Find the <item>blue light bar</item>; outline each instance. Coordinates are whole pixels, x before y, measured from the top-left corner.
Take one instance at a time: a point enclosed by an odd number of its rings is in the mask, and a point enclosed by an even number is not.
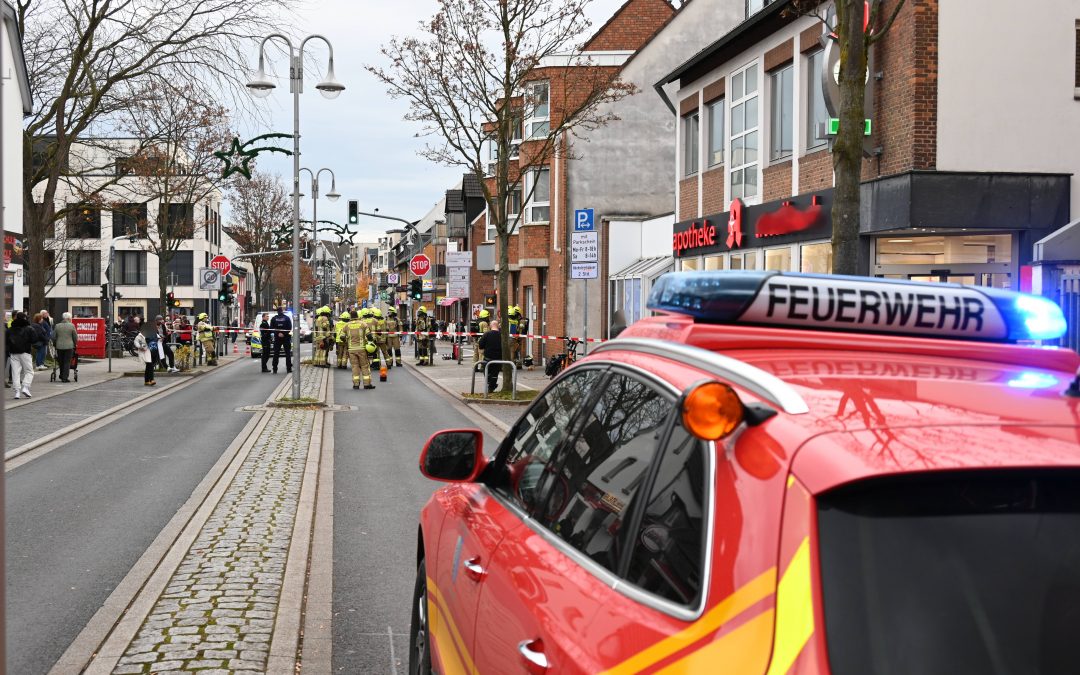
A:
[[[702,323],[735,323],[817,329],[995,341],[1052,340],[1065,334],[1066,322],[1059,306],[1046,298],[993,288],[848,276],[787,273],[764,271],[706,271],[667,273],[654,283],[647,305],[649,309],[687,315]]]

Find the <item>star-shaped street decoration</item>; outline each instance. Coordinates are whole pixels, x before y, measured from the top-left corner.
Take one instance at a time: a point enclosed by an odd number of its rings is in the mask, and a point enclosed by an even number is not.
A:
[[[238,137],[234,137],[229,149],[212,153],[224,162],[225,166],[222,172],[222,177],[227,178],[234,173],[238,173],[250,180],[251,176],[250,162],[254,160],[260,152],[278,152],[288,155],[293,155],[292,151],[272,146],[250,147],[253,143],[274,138],[291,138],[292,134],[271,133],[258,136],[242,144]]]

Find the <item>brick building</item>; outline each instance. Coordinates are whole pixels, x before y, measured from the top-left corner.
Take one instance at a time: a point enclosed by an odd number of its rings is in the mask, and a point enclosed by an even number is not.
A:
[[[535,334],[566,335],[568,323],[567,293],[570,273],[567,230],[573,212],[567,213],[569,160],[565,151],[571,142],[570,133],[558,137],[555,157],[542,166],[533,166],[522,175],[518,168],[521,159],[530,157],[539,141],[529,138],[545,138],[581,93],[599,79],[614,78],[624,63],[670,19],[675,10],[668,0],[628,0],[583,46],[581,54],[548,57],[532,70],[528,79],[529,99],[537,103],[522,121],[521,142],[515,149],[519,153],[510,157],[511,178],[519,183],[518,195],[532,196],[523,204],[520,197],[513,201],[521,221],[509,242],[509,303],[521,306]],[[477,268],[491,267],[492,272],[475,275],[472,284],[473,305],[486,294],[487,289],[495,290],[494,272],[499,256],[495,249],[495,229],[482,214],[469,224]],[[527,351],[537,359],[562,349],[562,343],[529,341]]]
[[[872,48],[868,88],[868,116],[872,121],[863,166],[861,233],[858,267],[862,274],[1018,288],[1026,285],[1035,243],[1076,219],[1080,189],[1074,176],[1080,152],[1080,102],[1075,97],[1073,52],[1077,43],[1075,2],[1048,0],[1028,6],[1018,21],[1015,3],[993,0],[977,4],[907,0],[890,32]],[[743,21],[656,83],[661,96],[670,100],[677,116],[676,215],[672,248],[682,269],[768,269],[831,272],[831,208],[833,176],[827,131],[831,104],[830,81],[837,56],[817,18],[790,11],[790,2],[780,1],[752,8]],[[1014,92],[1031,116],[1026,123],[1013,106],[999,104],[1003,92]],[[886,15],[897,0],[885,1]]]

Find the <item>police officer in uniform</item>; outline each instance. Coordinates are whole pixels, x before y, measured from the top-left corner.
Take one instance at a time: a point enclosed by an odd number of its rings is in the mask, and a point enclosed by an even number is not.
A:
[[[415,327],[418,351],[418,365],[427,365],[429,358],[428,346],[430,341],[429,330],[429,324],[425,306],[420,306],[417,311]]]
[[[480,337],[489,330],[489,324],[490,312],[486,309],[482,309],[478,314],[477,319],[473,321],[470,330],[474,352],[474,356],[473,363],[475,368],[478,363],[483,360],[483,351],[479,346]]]
[[[284,307],[277,307],[277,314],[270,321],[270,328],[274,331],[273,348],[273,372],[277,374],[280,353],[284,349],[287,372],[292,372],[291,360],[292,356],[292,321],[284,312]]]
[[[387,309],[387,315],[385,323],[387,332],[387,354],[388,368],[395,366],[402,367],[401,354],[401,336],[396,334],[401,330],[401,325],[397,317],[396,309],[392,306]]]
[[[343,311],[335,325],[336,363],[337,369],[347,369],[349,365],[347,346],[345,343],[344,331],[347,323],[351,320],[351,314],[347,311]]]
[[[209,320],[208,314],[204,312],[197,315],[197,324],[196,328],[198,339],[202,346],[206,357],[208,366],[217,366],[217,356],[214,344],[214,330]]]
[[[361,317],[361,313],[354,310],[351,314],[351,319],[345,329],[345,338],[347,350],[352,367],[353,389],[359,389],[362,381],[365,389],[375,389],[371,381],[371,372],[368,358],[370,353],[374,351],[374,344],[369,339],[367,324]]]

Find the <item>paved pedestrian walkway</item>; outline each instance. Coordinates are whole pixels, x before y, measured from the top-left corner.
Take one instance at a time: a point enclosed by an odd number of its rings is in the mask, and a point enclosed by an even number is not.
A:
[[[121,674],[200,671],[206,673],[259,673],[281,670],[270,666],[272,645],[282,594],[316,415],[315,410],[277,409],[268,412],[266,421],[215,506],[163,587],[133,638],[117,647],[115,634],[88,671]],[[322,399],[327,370],[303,366],[301,396]]]
[[[487,420],[506,430],[516,421],[523,411],[522,405],[491,403],[470,403],[462,396],[473,391],[473,367],[471,347],[466,347],[461,364],[455,361],[436,358],[435,365],[418,367],[410,354],[404,357],[405,364],[419,375],[429,380],[447,392],[462,399]],[[544,389],[551,380],[545,375],[542,366],[518,370],[518,389],[523,391]],[[477,373],[475,377],[475,392],[482,395],[484,388],[484,373]],[[439,342],[438,348],[440,352],[450,352],[450,343]]]

